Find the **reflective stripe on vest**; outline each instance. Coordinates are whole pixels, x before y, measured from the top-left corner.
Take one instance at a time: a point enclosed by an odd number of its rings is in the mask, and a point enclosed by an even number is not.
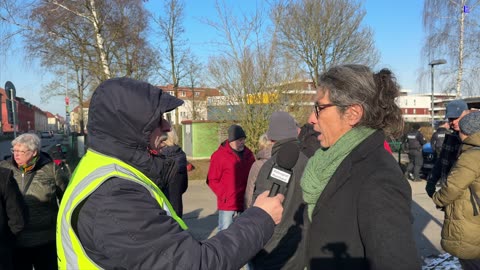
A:
[[[88,257],[71,225],[71,221],[73,213],[76,207],[92,193],[103,183],[107,180],[113,177],[117,177],[135,182],[145,187],[150,193],[152,197],[156,199],[160,207],[179,224],[182,229],[187,229],[187,227],[181,218],[177,216],[171,205],[159,188],[147,177],[142,173],[133,167],[115,158],[109,157],[89,149],[78,165],[74,173],[62,199],[57,219],[57,233],[56,231],[58,265],[59,269],[102,269]]]

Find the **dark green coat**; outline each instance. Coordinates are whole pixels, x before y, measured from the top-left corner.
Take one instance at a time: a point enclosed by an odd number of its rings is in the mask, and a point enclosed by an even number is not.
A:
[[[63,194],[68,180],[56,177],[55,170],[55,165],[50,157],[47,153],[40,152],[40,156],[32,170],[26,173],[22,173],[13,158],[6,160],[0,162],[0,167],[8,168],[14,172],[14,177],[24,197],[26,208],[27,222],[23,231],[17,236],[16,240],[17,246],[26,247],[38,246],[55,240],[55,229],[57,212],[58,212],[57,195]],[[35,173],[28,190],[25,193],[25,187],[33,172]]]

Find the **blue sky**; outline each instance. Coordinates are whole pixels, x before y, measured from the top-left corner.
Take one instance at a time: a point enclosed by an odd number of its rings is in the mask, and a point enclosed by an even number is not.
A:
[[[419,69],[427,67],[428,63],[421,63],[420,53],[424,37],[422,25],[422,17],[423,1],[415,0],[365,0],[365,8],[367,12],[363,23],[373,28],[376,46],[382,56],[376,69],[389,68],[396,74],[398,82],[404,88],[423,93],[429,90],[422,90],[417,83],[417,76]],[[48,104],[41,104],[40,99],[40,89],[50,81],[50,75],[44,73],[35,63],[31,64],[24,61],[21,49],[17,48],[8,52],[6,56],[0,55],[0,84],[3,88],[6,81],[10,80],[15,84],[18,96],[24,97],[29,102],[41,108],[65,116],[64,97],[52,98]],[[186,0],[185,21],[186,36],[195,54],[203,58],[207,55],[213,53],[210,41],[216,37],[215,32],[208,26],[202,23],[201,20],[208,17],[213,18],[216,14],[214,0]],[[253,10],[256,5],[263,5],[261,0],[227,0],[228,5],[233,5],[233,11],[237,12]],[[147,3],[147,7],[153,7],[157,12],[160,0],[151,0]]]

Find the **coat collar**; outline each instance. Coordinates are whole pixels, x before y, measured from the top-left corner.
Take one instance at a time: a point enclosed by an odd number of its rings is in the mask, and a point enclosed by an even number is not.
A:
[[[383,131],[376,131],[356,147],[342,162],[335,172],[319,198],[320,201],[327,200],[331,197],[345,184],[349,181],[352,180],[351,175],[351,171],[354,164],[359,162],[363,160],[369,156],[371,152],[375,151],[379,147],[383,147],[383,145],[385,138]]]

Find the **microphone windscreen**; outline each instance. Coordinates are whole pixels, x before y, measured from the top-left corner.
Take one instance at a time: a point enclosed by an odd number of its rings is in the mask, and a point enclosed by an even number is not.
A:
[[[293,168],[297,161],[299,156],[300,151],[298,145],[294,143],[289,143],[285,145],[279,150],[276,160],[276,161],[279,167],[289,170]]]

